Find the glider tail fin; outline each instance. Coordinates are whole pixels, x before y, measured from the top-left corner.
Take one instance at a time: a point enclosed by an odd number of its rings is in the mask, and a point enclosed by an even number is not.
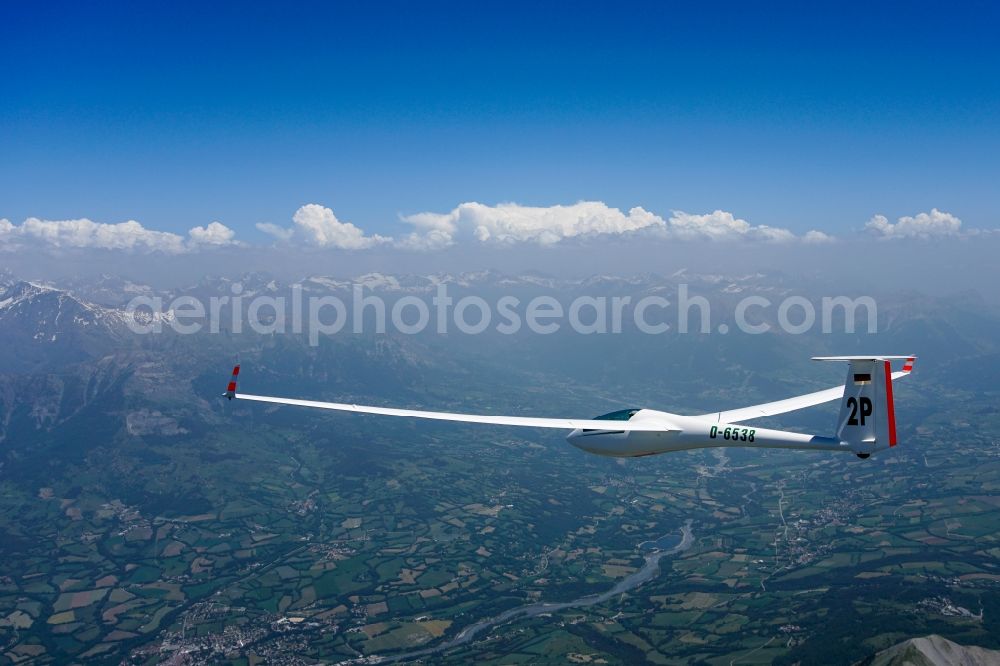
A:
[[[836,437],[848,444],[859,457],[866,458],[873,452],[896,446],[897,442],[896,422],[893,395],[893,375],[891,365],[892,359],[905,359],[903,373],[912,370],[914,357],[885,356],[873,357],[822,357],[815,360],[847,361],[849,366],[837,424]]]

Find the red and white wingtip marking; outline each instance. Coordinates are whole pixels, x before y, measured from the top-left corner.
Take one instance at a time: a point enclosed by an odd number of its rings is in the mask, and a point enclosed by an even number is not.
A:
[[[235,397],[237,384],[237,381],[240,368],[240,365],[236,365],[233,370],[232,376],[224,396],[231,400]]]
[[[906,359],[902,369],[903,372],[911,372],[915,361],[915,357],[911,356]]]

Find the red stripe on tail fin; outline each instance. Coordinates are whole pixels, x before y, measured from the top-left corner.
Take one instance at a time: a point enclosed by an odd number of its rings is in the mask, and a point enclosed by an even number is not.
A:
[[[240,366],[236,365],[233,370],[231,380],[228,385],[224,396],[231,400],[235,397],[235,395],[237,384],[237,380],[240,368]]]
[[[903,372],[908,372],[912,371],[914,362],[916,357],[910,357],[906,359],[903,368]]]
[[[893,396],[892,388],[891,367],[890,361],[884,361],[886,396],[888,423],[889,446],[894,447],[897,443]]]

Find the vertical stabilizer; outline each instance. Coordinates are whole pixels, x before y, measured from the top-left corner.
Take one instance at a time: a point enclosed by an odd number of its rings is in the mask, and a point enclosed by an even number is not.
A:
[[[909,372],[913,367],[914,357],[883,356],[877,357],[850,356],[846,357],[820,357],[815,360],[847,361],[849,365],[837,423],[836,436],[851,447],[858,456],[865,458],[875,451],[897,446],[897,437],[893,393],[891,359],[905,359],[904,372]]]

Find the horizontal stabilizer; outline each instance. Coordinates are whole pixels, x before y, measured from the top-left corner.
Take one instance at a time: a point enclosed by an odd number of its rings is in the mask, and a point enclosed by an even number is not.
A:
[[[916,357],[912,355],[850,355],[846,356],[822,356],[812,357],[811,360],[822,361],[867,361],[906,360],[912,362]]]
[[[845,393],[845,385],[839,385],[828,389],[781,400],[735,409],[700,415],[700,417],[723,423],[738,423],[754,419],[782,414],[841,399]],[[914,355],[885,355],[881,356],[843,356],[813,357],[813,360],[827,361],[864,362],[882,362],[905,359],[902,370],[891,373],[890,379],[895,380],[906,376],[912,371],[915,359]]]

